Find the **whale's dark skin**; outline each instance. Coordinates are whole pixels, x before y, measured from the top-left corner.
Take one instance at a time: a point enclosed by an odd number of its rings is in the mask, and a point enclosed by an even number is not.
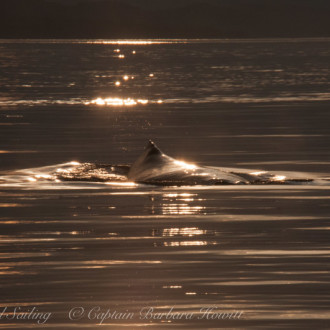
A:
[[[129,169],[127,176],[129,181],[141,183],[166,186],[183,185],[215,185],[238,184],[261,184],[282,183],[285,177],[274,175],[264,171],[243,170],[239,169],[222,168],[199,166],[179,161],[166,155],[150,140],[145,150]]]

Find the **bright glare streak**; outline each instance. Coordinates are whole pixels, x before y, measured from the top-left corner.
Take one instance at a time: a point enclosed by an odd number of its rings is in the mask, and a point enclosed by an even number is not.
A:
[[[162,195],[165,197],[171,197],[169,198],[173,197],[171,198],[176,197],[189,197],[194,196],[197,194],[183,193],[170,193]]]
[[[143,104],[147,104],[148,102],[148,100],[138,99],[137,102]]]
[[[165,228],[162,233],[162,236],[167,237],[165,236],[169,236],[171,237],[179,235],[181,236],[185,236],[192,237],[198,235],[202,235],[206,233],[206,231],[204,230],[202,230],[196,227],[186,227],[184,228]]]
[[[172,242],[163,242],[164,246],[169,247],[186,246],[204,246],[209,245],[207,241],[176,241]]]
[[[182,161],[175,160],[174,163],[177,165],[182,167],[186,169],[196,169],[196,166],[195,165],[186,163]]]
[[[173,214],[180,215],[188,215],[197,214],[201,212],[204,208],[205,207],[200,206],[190,206],[186,204],[163,204],[162,207],[162,214],[167,215],[175,215]]]
[[[101,43],[106,44],[116,44],[121,45],[119,44],[128,45],[145,45],[157,43],[158,42],[153,41],[141,40],[117,40],[115,41],[104,41]]]
[[[34,176],[38,179],[52,179],[52,176],[51,175],[42,174]]]
[[[169,286],[164,286],[161,288],[175,289],[179,289],[183,287],[180,285],[171,285]]]
[[[114,45],[143,45],[160,44],[164,44],[183,43],[187,43],[187,41],[186,40],[176,39],[169,40],[163,39],[151,39],[153,40],[147,39],[139,39],[131,40],[133,39],[129,39],[127,40],[95,40],[81,41],[78,43],[97,44],[102,44],[107,45],[105,44]]]
[[[115,84],[116,86],[120,86],[122,84],[118,81],[116,81]]]
[[[124,77],[123,75],[123,80],[128,80],[129,78],[126,74]]]
[[[137,186],[137,184],[133,182],[107,182],[105,183],[109,185],[122,186],[129,187],[133,187]]]
[[[257,172],[253,172],[249,174],[254,175],[258,175],[256,176],[267,173],[266,171],[259,171]]]
[[[125,55],[121,54],[117,57],[120,58],[125,58]]]
[[[57,171],[55,172],[60,173],[69,173],[70,171],[71,170],[59,168],[55,170]]]
[[[152,100],[150,101],[146,99],[141,99],[125,98],[127,99],[117,97],[103,98],[99,97],[90,101],[85,101],[84,103],[85,105],[89,105],[93,104],[103,106],[131,106],[139,104],[144,105],[151,103],[156,104],[160,104],[164,102],[161,100]],[[186,168],[193,168],[194,165],[183,163],[185,162],[178,162],[175,164],[182,166]]]
[[[88,102],[84,103],[87,105],[92,104],[103,106],[133,106],[139,104],[140,104],[144,105],[148,103],[148,100],[140,99],[137,100],[129,98],[125,99],[119,98],[98,98]]]
[[[275,181],[282,181],[286,179],[286,176],[276,175],[274,178]]]

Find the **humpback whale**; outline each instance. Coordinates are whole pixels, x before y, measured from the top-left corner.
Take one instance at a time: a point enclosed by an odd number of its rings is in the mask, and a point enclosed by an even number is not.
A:
[[[294,184],[314,182],[325,182],[313,176],[295,172],[279,172],[273,173],[266,171],[247,169],[219,167],[201,166],[173,158],[165,154],[150,140],[145,149],[132,165],[120,165],[72,162],[54,165],[38,168],[33,168],[15,171],[13,176],[7,176],[6,180],[14,181],[20,178],[24,181],[24,177],[31,182],[43,180],[54,181],[77,181],[104,182],[114,184],[127,184],[136,183],[162,186],[221,185],[242,185],[275,184]]]
[[[183,185],[205,185],[228,184],[243,184],[248,183],[247,180],[232,173],[226,172],[210,167],[205,167],[187,163],[183,161],[177,160],[165,154],[150,140],[144,151],[133,164],[130,168],[127,176],[129,180],[134,182],[166,186]]]
[[[287,179],[287,176],[274,174],[264,171],[258,171],[243,169],[222,168],[218,167],[199,166],[175,159],[165,154],[150,140],[144,151],[133,164],[130,168],[127,175],[128,180],[139,183],[167,186],[188,185],[211,185],[246,184],[276,184],[288,182],[300,182],[313,181],[308,179],[299,179],[295,178]]]

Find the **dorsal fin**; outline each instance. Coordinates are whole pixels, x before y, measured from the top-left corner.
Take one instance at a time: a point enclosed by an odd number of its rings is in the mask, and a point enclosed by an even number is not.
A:
[[[159,155],[163,154],[162,152],[156,145],[152,140],[149,140],[148,144],[145,149],[145,157],[153,155]]]
[[[128,173],[128,179],[135,179],[143,174],[142,173],[150,172],[150,167],[155,172],[168,157],[157,147],[153,141],[149,140],[149,141],[144,151],[137,159],[133,164],[130,169]]]

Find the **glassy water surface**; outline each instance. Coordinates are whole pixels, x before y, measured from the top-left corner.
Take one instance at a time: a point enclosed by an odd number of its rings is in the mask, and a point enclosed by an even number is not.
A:
[[[130,165],[141,153],[148,139],[153,139],[162,150],[173,157],[196,164],[273,171],[303,172],[326,179],[330,179],[329,70],[330,41],[326,39],[314,40],[291,39],[287,40],[134,40],[122,41],[100,40],[4,40],[0,41],[0,211],[0,244],[1,328],[32,328],[49,312],[53,313],[40,327],[95,329],[102,320],[103,328],[198,329],[233,328],[250,329],[326,328],[329,324],[329,186],[316,184],[205,187],[201,186],[161,187],[138,184],[110,184],[106,182],[72,182],[25,176],[18,179],[16,170],[37,168],[70,162]],[[169,313],[168,318],[154,313]]]

